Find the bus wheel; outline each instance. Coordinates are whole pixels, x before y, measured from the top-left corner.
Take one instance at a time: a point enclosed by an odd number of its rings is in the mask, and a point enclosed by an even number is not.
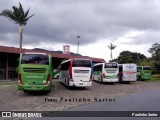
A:
[[[65,87],[67,87],[67,81],[65,79]]]
[[[25,90],[22,92],[27,93],[27,91]]]
[[[101,84],[103,82],[103,78],[101,76]]]
[[[67,86],[69,86],[69,77],[67,81]]]
[[[101,78],[98,78],[99,83],[101,83]]]
[[[51,89],[46,92],[48,93],[52,92],[51,91]]]

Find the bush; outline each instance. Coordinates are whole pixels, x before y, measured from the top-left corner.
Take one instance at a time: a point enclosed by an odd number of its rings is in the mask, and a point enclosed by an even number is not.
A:
[[[151,80],[160,80],[160,74],[153,74]]]
[[[157,69],[152,69],[152,74],[160,74],[160,71]]]
[[[153,76],[152,74],[152,78],[160,78],[160,74],[154,74]]]

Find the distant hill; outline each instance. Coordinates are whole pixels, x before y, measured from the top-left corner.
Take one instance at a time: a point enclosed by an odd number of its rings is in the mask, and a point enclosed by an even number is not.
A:
[[[63,54],[63,52],[59,50],[57,51],[51,51],[39,48],[35,48],[31,50],[41,51],[45,51],[52,52],[54,53]],[[80,54],[75,54],[77,53],[70,52],[70,55],[79,56],[83,56]]]

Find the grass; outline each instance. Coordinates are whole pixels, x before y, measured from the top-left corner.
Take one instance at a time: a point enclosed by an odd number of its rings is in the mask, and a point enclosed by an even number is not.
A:
[[[7,85],[17,85],[18,84],[17,81],[13,82],[13,81],[9,82],[0,82],[0,86]]]
[[[17,85],[19,83],[16,81],[9,81],[5,82],[0,82],[0,86],[4,86],[7,85],[5,86],[10,85]],[[59,80],[52,80],[52,85],[57,85]]]
[[[153,74],[152,77],[156,78],[160,78],[160,74]]]
[[[151,80],[159,80],[160,82],[160,74],[153,74],[151,78]]]

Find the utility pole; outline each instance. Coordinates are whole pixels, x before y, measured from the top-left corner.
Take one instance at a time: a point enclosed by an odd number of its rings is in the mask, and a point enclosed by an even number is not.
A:
[[[80,36],[76,36],[78,39],[77,51],[77,54],[79,54],[79,40]]]

